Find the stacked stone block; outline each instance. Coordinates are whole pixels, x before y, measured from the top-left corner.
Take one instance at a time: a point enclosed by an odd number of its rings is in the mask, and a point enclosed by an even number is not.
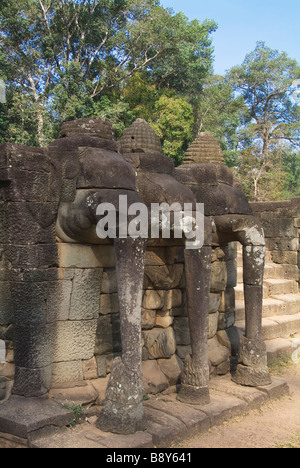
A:
[[[299,251],[300,223],[300,198],[295,198],[290,201],[282,202],[252,203],[251,206],[255,214],[260,220],[264,228],[267,248],[270,251],[271,259],[275,264],[282,265],[280,276],[282,278],[299,281],[300,256]]]
[[[18,349],[18,367],[28,366],[32,371],[42,373],[47,382],[47,388],[73,387],[74,382],[104,378],[110,373],[112,360],[122,352],[121,344],[119,308],[115,267],[114,247],[110,245],[92,246],[73,243],[67,244],[60,242],[57,246],[57,267],[39,269],[15,270],[6,269],[1,270],[7,281],[1,281],[1,339],[5,339],[7,347],[7,362],[1,365],[2,400],[11,389],[15,367],[12,348]],[[165,390],[168,386],[179,384],[184,358],[191,352],[189,325],[186,302],[183,246],[148,247],[146,258],[143,301],[142,305],[143,369],[145,393],[156,393]],[[214,248],[213,255],[209,318],[209,354],[211,373],[224,374],[229,371],[230,351],[223,343],[223,337],[216,334],[231,327],[234,323],[234,299],[233,290],[236,280],[236,253],[231,244],[226,249]],[[36,359],[26,363],[26,344],[28,340],[36,345]],[[13,342],[13,330],[17,326],[20,338]],[[27,324],[26,316],[31,318]]]
[[[51,385],[52,369],[52,357],[51,342],[55,336],[55,323],[51,312],[55,307],[53,303],[54,297],[51,291],[56,287],[58,276],[58,264],[55,227],[59,201],[57,188],[53,175],[53,169],[43,149],[23,147],[11,144],[0,146],[0,198],[1,237],[0,282],[1,295],[0,310],[1,339],[7,344],[8,355],[6,364],[2,365],[2,397],[6,397],[6,390],[12,386],[4,379],[11,379],[13,367],[12,360],[12,341],[14,345],[14,353],[15,375],[13,392],[25,396],[36,396],[47,393]]]
[[[122,353],[116,274],[114,266],[114,250],[112,246],[90,246],[59,244],[61,270],[67,278],[62,295],[58,299],[62,305],[60,319],[57,326],[57,337],[54,349],[53,386],[58,387],[75,381],[105,378],[110,372],[113,359]],[[189,325],[186,302],[183,246],[172,247],[149,247],[146,254],[144,289],[142,308],[143,369],[145,393],[157,393],[163,391],[170,385],[178,385],[185,356],[191,352]],[[236,279],[235,258],[236,254],[235,249],[230,247],[223,250],[219,248],[214,249],[213,257],[209,322],[209,355],[212,373],[225,374],[230,370],[230,350],[218,339],[217,332],[226,330],[234,324],[234,295],[232,294]],[[95,268],[79,268],[97,263],[97,258],[101,259]],[[80,282],[81,288],[76,287]]]

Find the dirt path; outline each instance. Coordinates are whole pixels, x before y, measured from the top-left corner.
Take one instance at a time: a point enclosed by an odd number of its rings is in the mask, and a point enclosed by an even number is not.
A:
[[[186,440],[181,443],[179,447],[186,448],[295,448],[300,448],[300,364],[292,364],[280,374],[280,377],[286,379],[290,387],[291,395],[280,400],[274,401],[263,406],[261,410],[252,410],[249,415],[234,419],[225,423],[221,426],[212,428],[209,432]]]

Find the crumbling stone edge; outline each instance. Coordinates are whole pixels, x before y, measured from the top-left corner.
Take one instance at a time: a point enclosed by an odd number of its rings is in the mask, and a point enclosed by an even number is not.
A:
[[[211,428],[233,418],[248,414],[251,410],[260,408],[269,401],[284,397],[290,394],[288,384],[280,378],[272,378],[272,384],[264,387],[253,388],[240,386],[231,381],[230,376],[212,378],[210,386],[211,403],[200,407],[181,403],[176,400],[177,393],[159,394],[144,403],[145,415],[147,426],[145,431],[127,436],[101,432],[93,422],[93,418],[71,429],[65,427],[71,414],[57,405],[57,416],[53,415],[53,406],[51,409],[52,415],[33,422],[29,418],[22,421],[16,421],[15,412],[11,411],[7,405],[6,415],[0,410],[0,448],[107,448],[166,448],[181,442],[185,439],[207,431]],[[36,399],[32,399],[32,403],[36,404]],[[10,429],[5,434],[5,427]]]

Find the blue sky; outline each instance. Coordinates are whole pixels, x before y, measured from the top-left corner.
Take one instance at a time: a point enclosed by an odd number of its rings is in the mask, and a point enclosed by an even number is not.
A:
[[[265,41],[270,48],[287,52],[290,58],[296,59],[300,64],[300,0],[199,0],[161,0],[162,6],[171,8],[176,12],[182,11],[190,20],[195,19],[202,21],[207,18],[215,20],[219,26],[218,31],[213,34],[213,44],[215,48],[215,73],[223,75],[227,69],[235,65],[240,65],[248,53],[254,50],[257,41]]]

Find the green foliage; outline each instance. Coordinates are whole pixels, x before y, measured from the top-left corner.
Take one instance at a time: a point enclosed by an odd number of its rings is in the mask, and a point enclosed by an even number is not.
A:
[[[252,200],[263,200],[275,197],[281,198],[285,195],[282,186],[285,173],[281,159],[277,156],[288,149],[300,147],[300,106],[292,100],[292,96],[294,89],[293,84],[296,79],[300,77],[300,68],[296,61],[290,59],[286,53],[280,53],[267,47],[265,43],[259,42],[254,51],[247,56],[242,66],[232,68],[227,77],[228,81],[239,95],[243,96],[247,109],[243,116],[238,133],[239,147],[241,157],[237,169],[238,174],[245,183],[245,168],[248,167],[249,178],[246,183],[251,185],[247,191],[252,193]],[[269,185],[273,181],[280,189],[272,192]],[[247,154],[247,165],[244,164],[244,150]]]
[[[193,108],[183,97],[179,97],[175,95],[162,95],[155,105],[156,115],[155,121],[152,126],[162,141],[163,149],[164,153],[173,159],[176,165],[178,165],[182,163],[184,155],[193,136],[193,129],[194,123]]]
[[[236,165],[238,157],[237,147],[239,142],[237,132],[239,126],[246,108],[243,97],[241,96],[236,97],[230,84],[223,77],[215,75],[210,75],[206,82],[196,111],[197,113],[196,117],[197,129],[200,131],[208,131],[212,133],[219,142],[224,153],[226,162],[228,166],[233,167]]]
[[[151,122],[154,118],[156,102],[159,100],[160,95],[155,85],[151,83],[147,74],[142,74],[137,72],[133,76],[128,82],[122,93],[125,100],[129,105],[132,112],[136,118],[142,118],[149,122]]]
[[[287,151],[283,156],[283,166],[286,174],[285,185],[285,194],[284,198],[289,199],[295,197],[300,197],[300,152]]]
[[[68,410],[73,411],[74,415],[74,418],[70,425],[70,427],[73,427],[80,422],[81,419],[83,414],[83,406],[81,405],[75,405],[75,403],[73,403],[73,405],[66,403],[67,404],[62,404],[62,407]]]
[[[118,136],[123,132],[124,126],[132,122],[133,117],[143,115],[148,121],[159,97],[156,92],[165,88],[178,92],[194,92],[196,83],[199,90],[212,64],[211,34],[217,26],[212,22],[190,22],[182,14],[176,15],[165,9],[155,0],[30,0],[2,0],[0,7],[0,52],[1,68],[9,85],[10,95],[7,104],[7,120],[0,117],[0,138],[3,132],[8,140],[26,144],[45,146],[56,136],[63,121],[89,116],[105,116],[111,118]]]
[[[300,78],[300,66],[285,54],[269,48],[262,42],[258,42],[254,51],[247,55],[242,65],[232,68],[224,78],[212,74],[213,57],[212,36],[217,27],[214,21],[190,21],[181,13],[175,14],[169,9],[163,8],[158,0],[22,0],[2,0],[0,4],[0,77],[7,85],[7,103],[0,105],[0,143],[7,141],[36,146],[45,146],[58,136],[63,121],[84,117],[105,117],[112,121],[118,139],[125,129],[139,116],[151,124],[161,139],[164,151],[177,165],[181,163],[187,148],[199,131],[210,131],[216,137],[224,151],[226,162],[241,180],[246,193],[251,200],[282,199],[300,195],[300,163],[299,159],[300,129],[300,105],[292,99],[296,80]]]

